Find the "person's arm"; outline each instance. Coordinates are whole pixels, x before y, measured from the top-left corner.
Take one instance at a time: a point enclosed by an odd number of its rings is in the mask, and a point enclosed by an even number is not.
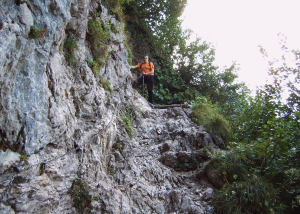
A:
[[[143,75],[148,75],[146,76],[154,75],[154,68],[151,68],[151,71],[147,73],[146,72],[142,72]]]
[[[130,66],[131,70],[132,69],[138,68],[138,65],[134,65],[136,66]]]
[[[150,74],[153,74],[154,76],[154,67],[152,67],[151,70]]]
[[[152,67],[150,72],[147,73],[143,72],[142,71],[143,75],[148,75],[146,76],[150,75],[154,75],[154,65],[151,63],[153,67]]]

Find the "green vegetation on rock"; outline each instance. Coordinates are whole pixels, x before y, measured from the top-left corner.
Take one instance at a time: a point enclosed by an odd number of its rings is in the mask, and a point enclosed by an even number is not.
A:
[[[77,49],[78,48],[76,40],[70,38],[66,38],[64,42],[63,49],[65,58],[68,64],[72,66],[76,66],[78,62],[77,61],[75,56],[74,53]]]
[[[110,38],[109,33],[109,31],[104,29],[99,19],[90,19],[88,22],[88,31],[87,40],[89,41],[91,50],[92,51],[93,59],[100,67],[106,64],[106,61],[108,57],[108,47],[106,43],[109,38]]]
[[[249,90],[244,83],[237,83],[237,72],[239,68],[234,63],[228,67],[220,68],[215,65],[215,50],[213,46],[199,38],[191,40],[192,31],[183,31],[180,26],[181,21],[179,18],[187,4],[187,0],[153,0],[147,1],[146,9],[144,0],[136,0],[122,3],[128,37],[128,43],[134,51],[132,57],[133,64],[140,62],[143,55],[147,54],[155,66],[154,102],[158,104],[193,103],[193,120],[198,124],[204,126],[214,139],[221,137],[226,144],[231,159],[226,156],[224,160],[218,159],[218,174],[210,174],[218,177],[220,190],[216,195],[215,208],[221,213],[299,213],[300,207],[300,122],[300,98],[299,82],[300,72],[300,50],[289,51],[286,46],[285,41],[280,42],[284,56],[280,59],[270,60],[269,74],[274,81],[258,89],[255,96],[250,96]],[[264,57],[268,58],[267,51],[261,48]]]
[[[90,191],[86,182],[82,180],[78,179],[75,179],[73,183],[71,189],[71,196],[73,200],[73,205],[77,210],[80,213],[85,213],[89,212],[91,203],[93,198],[90,194]]]
[[[44,39],[45,37],[46,31],[43,27],[43,29],[39,29],[37,26],[33,25],[31,26],[30,27],[29,38],[36,39]]]
[[[211,135],[213,137],[216,139],[220,136],[224,141],[226,143],[228,143],[232,136],[230,123],[219,113],[218,109],[209,102],[207,100],[205,97],[197,97],[194,103],[193,104],[193,111],[192,115],[193,121],[200,125],[204,126]]]

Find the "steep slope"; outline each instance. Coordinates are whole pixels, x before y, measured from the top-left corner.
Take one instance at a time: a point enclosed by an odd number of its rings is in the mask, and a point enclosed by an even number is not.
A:
[[[183,108],[152,109],[142,97],[132,89],[130,68],[127,61],[127,52],[124,46],[124,37],[121,31],[115,32],[109,31],[109,38],[106,42],[107,50],[105,59],[106,63],[100,71],[101,77],[93,73],[86,60],[93,58],[92,47],[88,40],[88,21],[97,18],[107,30],[111,23],[121,28],[120,24],[97,0],[56,0],[50,1],[28,0],[17,0],[13,5],[11,1],[3,0],[0,5],[0,75],[1,87],[0,95],[1,167],[0,188],[1,196],[0,213],[165,213],[213,213],[213,209],[206,203],[211,199],[213,190],[209,185],[201,180],[202,176],[198,168],[209,156],[208,152],[199,153],[204,146],[216,147],[211,138],[204,130],[192,123]],[[73,64],[68,61],[68,56],[63,48],[67,37],[77,42],[77,48],[74,52],[74,58],[77,62]],[[122,123],[121,115],[135,114],[133,125],[135,134],[131,140]],[[99,78],[103,78],[111,83],[112,93],[104,89],[104,83],[100,84]],[[36,40],[30,33],[33,25],[42,30]]]

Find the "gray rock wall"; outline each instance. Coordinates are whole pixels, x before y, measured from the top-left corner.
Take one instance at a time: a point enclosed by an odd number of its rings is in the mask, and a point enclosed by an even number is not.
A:
[[[88,20],[95,16],[99,17],[104,26],[108,22],[121,25],[97,0],[53,0],[49,1],[33,0],[1,0],[0,7],[0,136],[1,143],[0,190],[1,196],[0,213],[159,213],[213,213],[213,209],[207,204],[211,199],[213,192],[210,185],[199,180],[199,164],[204,163],[196,151],[208,145],[215,147],[211,138],[202,128],[194,125],[181,108],[156,110],[151,108],[145,100],[131,88],[131,74],[127,59],[127,52],[123,45],[124,37],[121,31],[117,33],[110,32],[106,65],[101,68],[100,73],[105,79],[109,80],[114,91],[112,95],[104,88],[88,66],[86,60],[92,58],[90,46],[86,39]],[[91,204],[82,211],[77,208],[72,197],[73,184],[75,180],[85,181],[93,198]],[[68,66],[62,47],[67,36],[77,40],[78,48],[74,53],[78,62],[76,66]],[[120,117],[130,106],[138,116],[133,124],[135,132],[134,138],[130,139],[122,124]],[[32,24],[45,31],[45,38],[35,39],[28,37]],[[186,163],[187,170],[183,170]]]

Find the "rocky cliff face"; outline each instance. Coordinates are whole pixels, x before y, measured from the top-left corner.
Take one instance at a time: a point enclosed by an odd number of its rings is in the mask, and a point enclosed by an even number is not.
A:
[[[213,209],[208,204],[214,191],[203,177],[199,167],[210,155],[205,146],[216,147],[211,138],[203,129],[190,121],[188,109],[177,108],[161,109],[152,109],[148,104],[131,86],[131,73],[127,58],[127,52],[123,44],[124,38],[122,31],[114,32],[110,31],[106,63],[100,70],[100,74],[111,83],[113,94],[106,90],[99,81],[99,75],[94,74],[85,60],[92,59],[91,45],[87,40],[88,20],[97,17],[105,28],[110,23],[120,27],[120,23],[113,16],[109,15],[99,0],[54,0],[50,1],[30,0],[2,0],[0,6],[0,129],[1,135],[0,188],[1,196],[0,213],[213,213]],[[76,65],[69,65],[62,47],[67,37],[77,41],[78,47],[74,53]],[[131,114],[134,118],[132,130],[128,130],[121,116]],[[40,38],[34,39],[29,35],[33,25],[43,30]],[[131,139],[127,133],[134,134]]]

